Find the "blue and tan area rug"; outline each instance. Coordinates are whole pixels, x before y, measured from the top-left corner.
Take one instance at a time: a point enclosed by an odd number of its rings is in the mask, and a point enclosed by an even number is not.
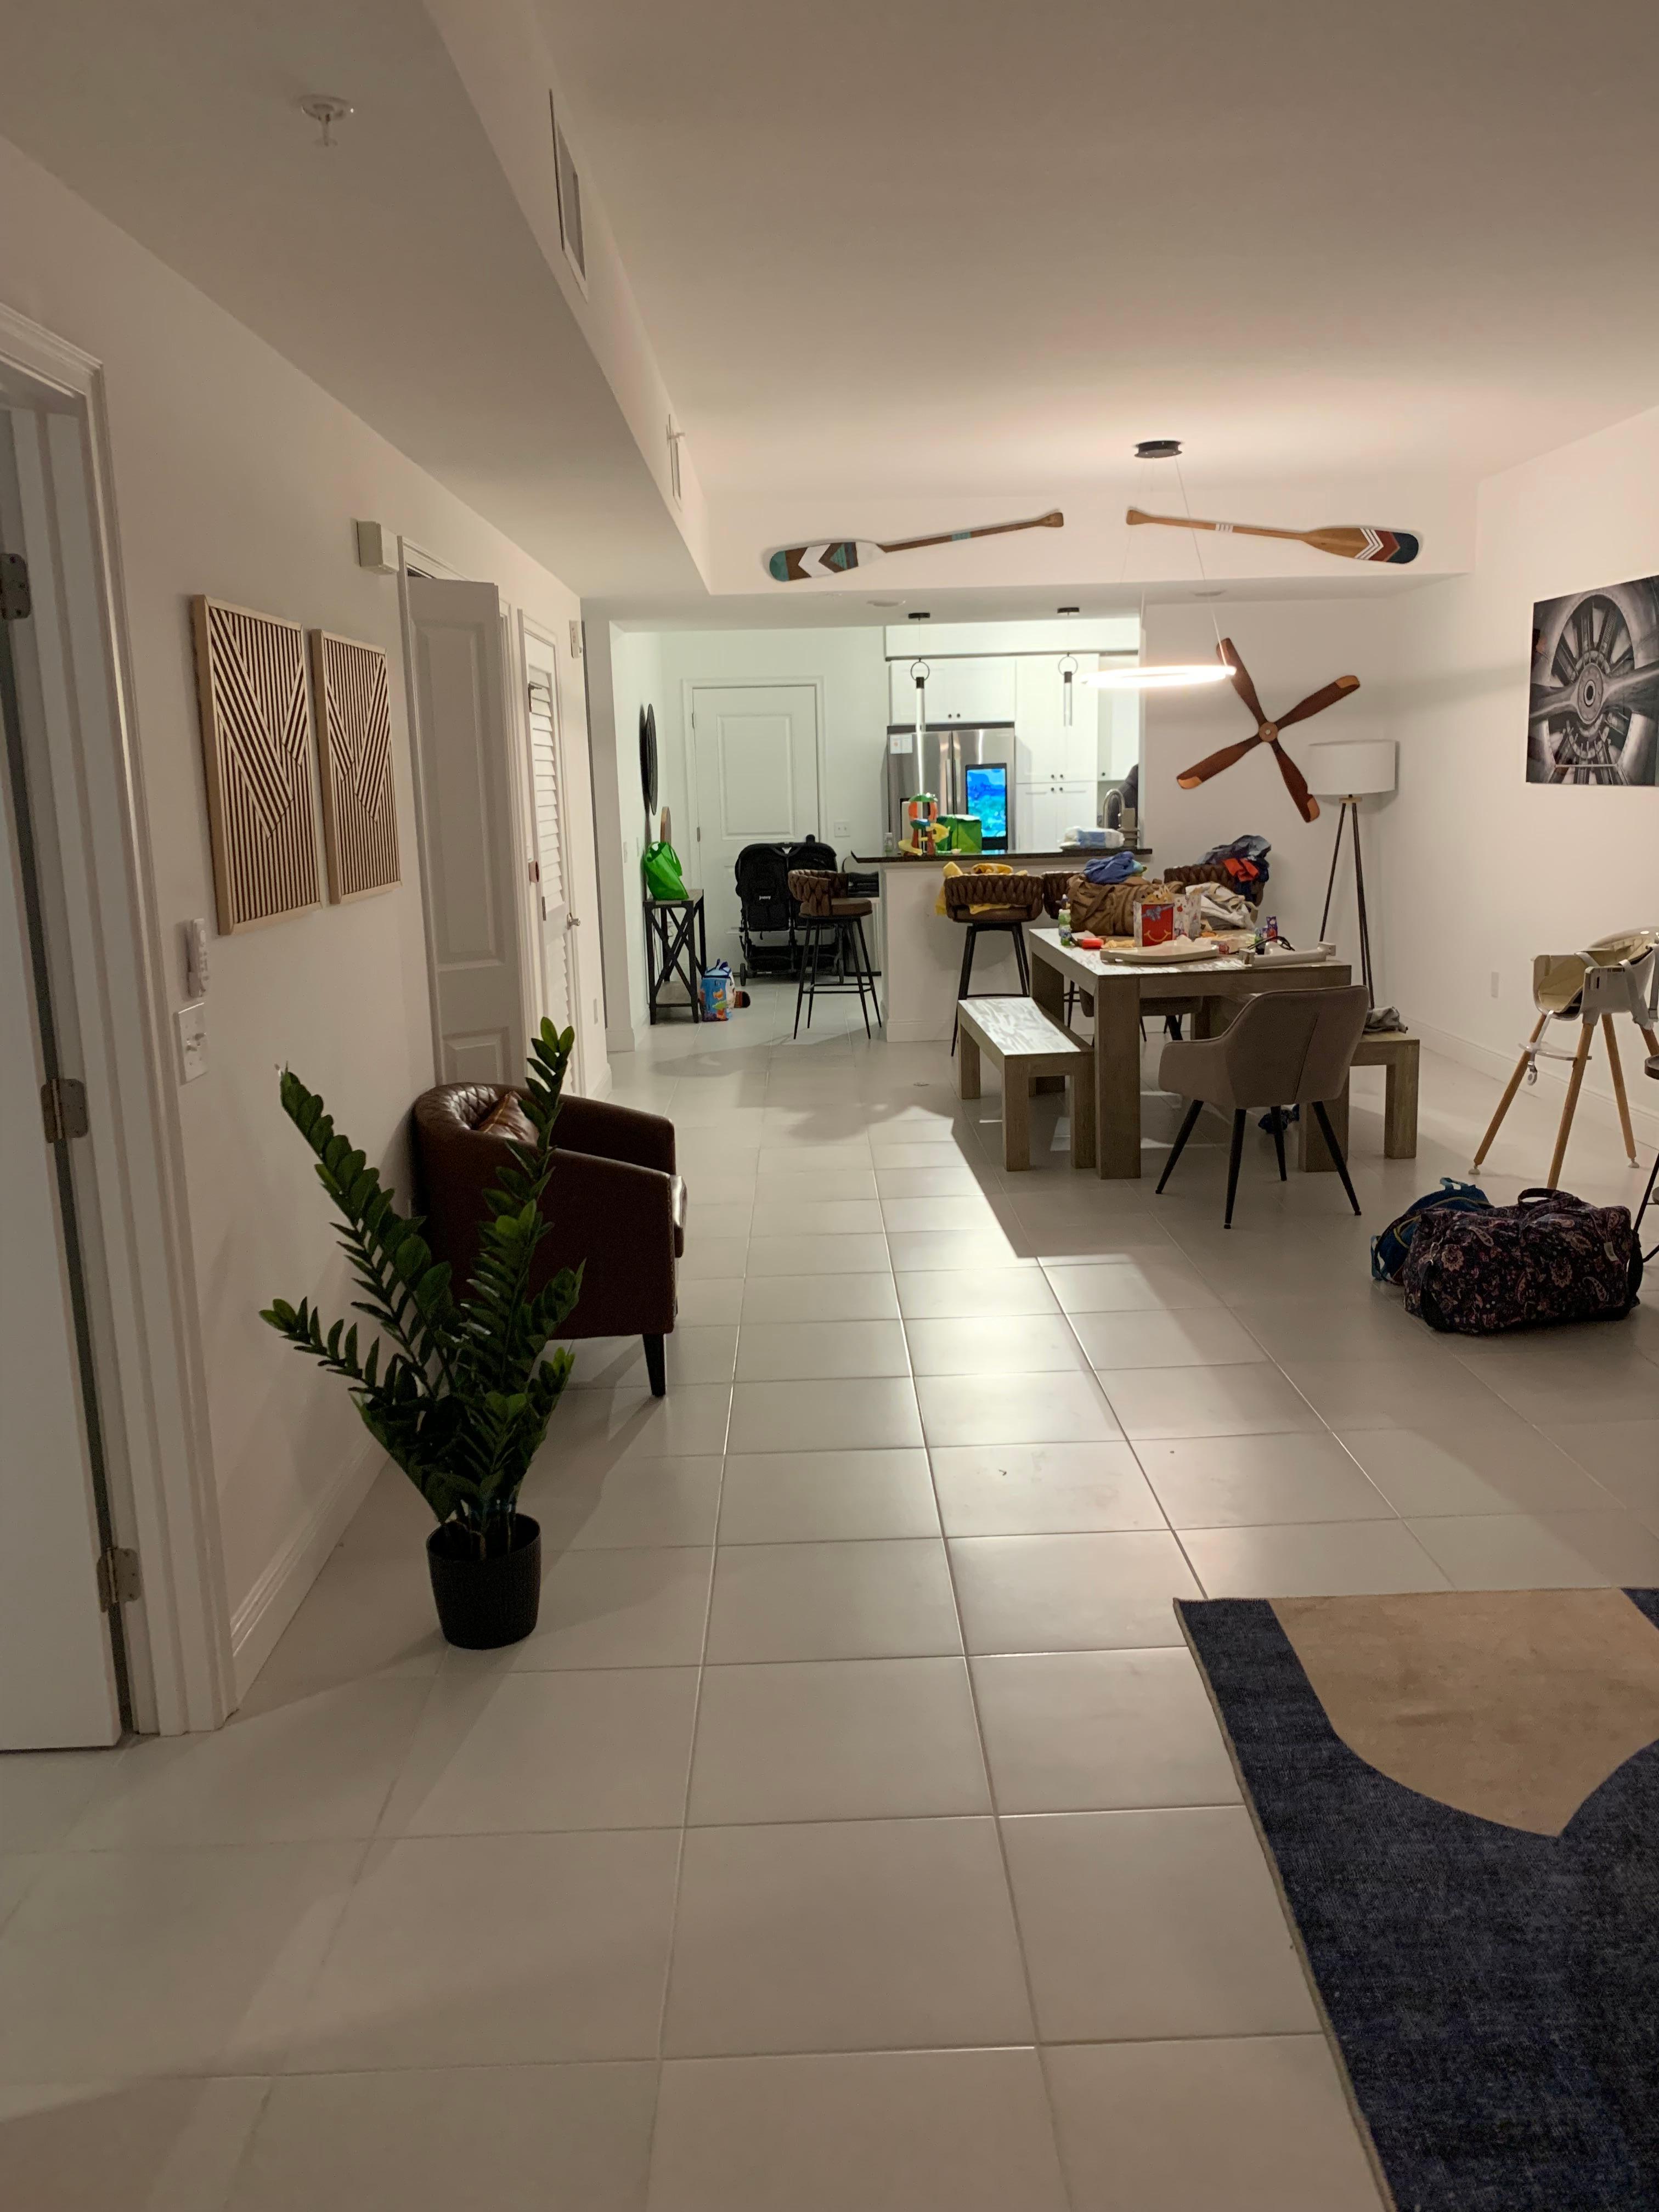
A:
[[[1181,1603],[1176,1608],[1209,1686],[1398,2212],[1659,2212],[1659,1591],[1559,1590]]]

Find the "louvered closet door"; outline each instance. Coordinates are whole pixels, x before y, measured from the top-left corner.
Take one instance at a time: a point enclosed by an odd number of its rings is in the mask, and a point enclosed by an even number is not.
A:
[[[568,896],[556,705],[550,674],[531,664],[528,671],[527,709],[531,757],[544,1000],[544,1012],[560,1030],[571,1024],[577,997],[574,951]]]

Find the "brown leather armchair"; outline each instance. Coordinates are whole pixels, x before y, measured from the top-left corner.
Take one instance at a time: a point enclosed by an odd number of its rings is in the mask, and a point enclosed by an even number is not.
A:
[[[552,1230],[538,1250],[532,1291],[564,1267],[585,1266],[581,1294],[560,1339],[638,1334],[642,1336],[653,1394],[665,1395],[664,1338],[676,1325],[675,1261],[684,1252],[684,1187],[676,1170],[675,1128],[668,1119],[604,1102],[566,1096],[557,1121],[558,1150],[543,1208]],[[468,1282],[477,1261],[480,1224],[488,1218],[485,1198],[515,1141],[533,1141],[534,1129],[516,1103],[520,1094],[504,1086],[451,1084],[425,1091],[412,1108],[412,1146],[417,1206],[425,1217],[427,1237],[436,1256],[450,1263],[458,1286]]]

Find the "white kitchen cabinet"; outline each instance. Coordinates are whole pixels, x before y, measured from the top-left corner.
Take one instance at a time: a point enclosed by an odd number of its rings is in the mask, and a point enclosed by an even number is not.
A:
[[[1016,720],[1018,662],[1011,657],[930,661],[926,690],[926,712],[927,722],[1012,722]],[[890,665],[890,720],[914,725],[916,702],[915,684],[910,664],[896,660]]]
[[[1097,775],[1099,693],[1083,679],[1098,665],[1097,654],[1079,654],[1073,687],[1073,721],[1068,727],[1064,721],[1064,691],[1059,656],[1022,658],[1017,664],[1016,724],[1021,780],[1038,784],[1063,780],[1092,781]]]
[[[1091,781],[1055,779],[1019,784],[1017,793],[1016,842],[1018,848],[1034,853],[1058,849],[1069,830],[1094,823],[1097,805],[1095,785]]]

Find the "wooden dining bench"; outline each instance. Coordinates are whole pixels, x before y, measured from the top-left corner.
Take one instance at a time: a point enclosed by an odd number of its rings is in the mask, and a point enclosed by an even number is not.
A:
[[[1417,1037],[1398,1032],[1367,1032],[1353,1054],[1353,1066],[1382,1065],[1385,1069],[1384,1119],[1384,1152],[1386,1158],[1415,1158],[1418,1147],[1418,1113],[1420,1042]]]
[[[981,1055],[987,1056],[1002,1070],[1004,1167],[1011,1172],[1030,1167],[1030,1094],[1033,1078],[1060,1076],[1068,1083],[1072,1166],[1093,1168],[1097,1158],[1093,1048],[1056,1024],[1030,998],[983,996],[958,1001],[958,1096],[967,1101],[981,1097]]]

